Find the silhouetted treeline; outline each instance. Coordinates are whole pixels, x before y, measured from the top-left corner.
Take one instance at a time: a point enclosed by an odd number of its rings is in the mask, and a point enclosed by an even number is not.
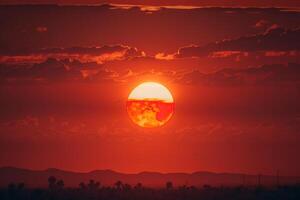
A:
[[[92,180],[86,183],[80,182],[77,188],[66,188],[63,180],[59,180],[52,176],[48,178],[48,189],[36,189],[26,188],[25,183],[10,184],[5,188],[0,189],[0,199],[3,200],[255,200],[300,200],[300,184],[295,185],[271,187],[263,187],[259,186],[255,187],[246,187],[242,186],[236,187],[214,187],[207,185],[200,187],[189,186],[185,185],[176,187],[170,181],[166,183],[165,188],[153,188],[143,187],[142,183],[138,183],[134,186],[118,181],[112,186],[103,186],[100,182]]]

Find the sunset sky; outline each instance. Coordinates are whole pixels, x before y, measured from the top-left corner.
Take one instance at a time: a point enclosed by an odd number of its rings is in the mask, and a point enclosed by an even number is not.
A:
[[[193,0],[157,1],[117,0],[113,1],[89,0],[55,0],[41,1],[1,0],[0,12],[0,166],[12,166],[33,169],[56,168],[77,171],[89,171],[97,169],[109,169],[129,173],[145,171],[172,172],[192,172],[199,171],[276,174],[277,169],[283,175],[300,176],[300,41],[300,0],[247,0],[241,1]],[[137,85],[147,81],[159,82],[168,88],[174,97],[175,109],[173,117],[162,127],[147,129],[136,126],[130,119],[126,111],[126,102],[129,94]],[[37,5],[41,3],[54,5]],[[34,5],[21,5],[17,4],[38,4]]]

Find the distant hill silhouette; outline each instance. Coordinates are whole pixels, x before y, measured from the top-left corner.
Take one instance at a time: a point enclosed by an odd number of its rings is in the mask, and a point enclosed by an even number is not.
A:
[[[46,170],[32,170],[9,167],[2,167],[0,170],[0,187],[6,187],[10,183],[24,182],[27,187],[47,187],[48,183],[47,180],[49,176],[55,176],[56,178],[63,179],[66,187],[78,187],[80,182],[87,182],[91,179],[99,181],[104,185],[113,185],[117,180],[133,185],[139,182],[143,183],[144,186],[155,187],[164,187],[167,181],[172,181],[175,187],[181,185],[188,185],[201,186],[205,184],[218,186],[222,185],[226,186],[245,185],[258,185],[258,176],[254,175],[250,175],[230,173],[194,172],[196,173],[169,173],[147,172],[143,172],[135,174],[128,174],[120,173],[110,170],[97,170],[85,173],[66,171],[51,168]],[[277,176],[269,176],[261,175],[260,182],[263,185],[275,185],[277,182]],[[291,184],[300,183],[300,177],[279,177],[280,184]]]

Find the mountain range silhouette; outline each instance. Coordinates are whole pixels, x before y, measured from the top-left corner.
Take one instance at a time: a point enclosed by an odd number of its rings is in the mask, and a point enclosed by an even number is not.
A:
[[[300,183],[300,177],[282,176],[258,175],[251,175],[235,173],[218,173],[202,171],[191,173],[170,173],[148,172],[144,172],[132,174],[121,173],[111,170],[96,170],[88,172],[74,172],[51,168],[44,170],[33,170],[11,167],[2,167],[0,170],[0,187],[5,187],[10,183],[14,183],[21,182],[25,183],[27,187],[39,187],[43,188],[48,186],[47,180],[49,176],[54,176],[57,178],[64,180],[66,187],[77,187],[80,182],[86,182],[92,179],[95,180],[100,181],[102,185],[112,185],[117,181],[134,185],[141,182],[144,186],[153,187],[164,187],[166,182],[172,181],[175,186],[185,185],[202,186],[206,184],[217,186],[226,186],[249,185],[256,185],[260,184],[263,185],[290,184]]]

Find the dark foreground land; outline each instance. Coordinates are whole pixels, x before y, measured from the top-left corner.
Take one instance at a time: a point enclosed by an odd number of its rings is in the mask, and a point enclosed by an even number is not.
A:
[[[256,199],[267,200],[300,200],[300,184],[284,186],[269,187],[257,186],[221,187],[214,187],[207,185],[201,187],[185,186],[174,187],[172,182],[167,182],[165,188],[152,188],[144,187],[140,182],[134,186],[117,181],[114,185],[109,187],[103,186],[98,182],[91,180],[87,183],[80,183],[77,188],[68,188],[64,186],[63,180],[58,180],[54,177],[49,177],[48,181],[49,185],[48,188],[41,188],[37,189],[27,188],[25,184],[21,183],[16,184],[12,183],[8,185],[8,187],[0,189],[0,199],[3,200],[79,200],[202,200],[236,200],[252,200]]]

